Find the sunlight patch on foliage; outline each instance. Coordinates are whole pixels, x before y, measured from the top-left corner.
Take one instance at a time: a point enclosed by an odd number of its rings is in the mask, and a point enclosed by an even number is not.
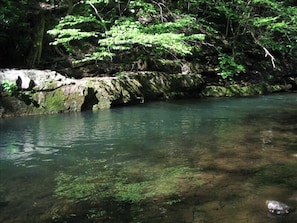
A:
[[[153,60],[163,58],[168,59],[172,58],[179,59],[199,51],[201,45],[222,49],[217,52],[231,54],[227,51],[232,51],[232,57],[239,62],[243,61],[244,54],[243,46],[249,46],[251,54],[264,54],[271,62],[274,69],[277,65],[277,55],[294,57],[296,53],[297,9],[292,1],[258,0],[249,1],[237,0],[231,2],[222,0],[214,1],[180,1],[176,2],[148,1],[143,0],[123,2],[118,0],[114,1],[106,0],[84,0],[77,3],[71,13],[60,20],[58,25],[48,32],[56,38],[51,45],[62,45],[68,53],[72,55],[75,63],[100,60],[110,60],[114,57],[119,56],[125,61],[141,59],[148,57]],[[232,64],[230,60],[228,64],[219,64],[225,68],[231,67],[231,72],[235,70],[244,71],[242,67]],[[218,39],[223,40],[224,45],[219,44]],[[232,76],[227,73],[221,72],[225,76]]]
[[[96,37],[97,36],[96,32],[84,32],[80,30],[82,29],[65,29],[61,30],[57,30],[49,31],[48,33],[52,35],[54,35],[58,37],[58,39],[51,44],[54,45],[55,45],[67,43],[73,40],[80,40],[84,38],[92,37]]]
[[[205,35],[201,34],[195,34],[187,36],[183,33],[164,32],[168,26],[168,24],[160,25],[149,28],[143,28],[140,22],[126,21],[122,21],[124,22],[119,22],[108,31],[104,35],[105,38],[100,39],[98,42],[101,50],[94,53],[86,55],[83,61],[94,60],[102,60],[106,56],[110,57],[116,54],[116,52],[122,51],[126,51],[130,50],[135,47],[143,47],[150,51],[157,51],[162,54],[166,53],[183,56],[190,55],[193,47],[186,41],[193,40],[200,41],[204,40]],[[158,29],[159,31],[155,33],[151,33],[153,29]],[[175,23],[174,29],[178,27]],[[173,31],[173,25],[172,28]]]

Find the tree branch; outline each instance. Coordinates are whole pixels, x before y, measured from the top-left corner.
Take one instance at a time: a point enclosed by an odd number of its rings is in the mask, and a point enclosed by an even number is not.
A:
[[[260,45],[263,49],[265,52],[265,57],[269,56],[271,60],[272,65],[274,69],[276,68],[275,63],[275,59],[273,55],[268,51],[266,47]]]
[[[162,5],[166,7],[163,3],[159,3],[155,1],[151,1],[158,6],[160,11],[161,22],[163,23],[164,22],[163,11]]]
[[[265,53],[265,57],[269,56],[271,61],[271,63],[274,69],[276,68],[275,61],[275,57],[270,53],[268,49],[261,44],[256,38],[253,32],[250,31],[251,35],[253,38],[256,44],[260,46],[264,51]]]
[[[107,31],[107,28],[106,27],[103,19],[100,15],[96,7],[91,3],[88,4],[92,7],[96,14],[99,19],[101,20],[104,30]]]

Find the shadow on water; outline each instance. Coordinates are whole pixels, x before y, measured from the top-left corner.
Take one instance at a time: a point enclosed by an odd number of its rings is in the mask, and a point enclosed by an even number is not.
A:
[[[1,161],[0,172],[1,176],[0,189],[0,221],[9,223],[14,222],[146,222],[223,223],[261,223],[265,222],[278,223],[296,223],[297,215],[295,211],[286,216],[270,215],[265,204],[265,200],[278,200],[297,208],[297,119],[297,94],[277,95],[243,98],[217,98],[161,102],[97,112],[21,118],[0,120],[0,149]]]

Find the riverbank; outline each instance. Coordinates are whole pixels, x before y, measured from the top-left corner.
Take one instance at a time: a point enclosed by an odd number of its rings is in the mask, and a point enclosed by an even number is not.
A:
[[[49,114],[93,110],[108,109],[117,106],[146,103],[150,101],[183,98],[235,96],[242,96],[259,95],[277,92],[290,91],[296,90],[297,82],[297,78],[292,76],[287,76],[277,81],[268,81],[264,80],[258,83],[240,82],[224,85],[207,80],[203,75],[194,73],[186,74],[170,74],[163,72],[124,72],[114,77],[87,77],[80,79],[76,79],[68,78],[55,71],[45,70],[11,70],[0,70],[0,84],[4,81],[8,81],[16,84],[17,89],[9,93],[2,89],[0,100],[0,118],[19,116],[42,114]]]

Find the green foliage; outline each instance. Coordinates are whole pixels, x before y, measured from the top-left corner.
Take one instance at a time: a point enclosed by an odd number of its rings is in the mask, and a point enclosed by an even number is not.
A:
[[[81,40],[85,38],[94,37],[96,37],[96,32],[84,32],[79,29],[62,29],[60,30],[52,30],[48,32],[49,34],[57,36],[57,37],[56,41],[55,41],[50,44],[55,45],[62,44],[66,49],[69,52],[73,52],[70,42],[76,40]]]
[[[3,90],[11,95],[17,94],[16,93],[18,89],[18,87],[15,81],[4,80],[2,83]]]
[[[95,24],[99,26],[103,24],[104,26],[103,22],[98,21],[94,15],[85,16],[75,15],[68,15],[60,20],[59,24],[53,29],[49,30],[47,33],[56,37],[54,42],[50,43],[53,45],[59,45],[59,44],[63,45],[68,52],[71,53],[73,52],[72,42],[74,41],[81,40],[92,37],[97,37],[98,33],[99,32],[93,31],[82,31],[82,28],[86,27],[89,23]],[[80,27],[78,28],[72,28],[74,27]]]
[[[30,91],[25,91],[19,88],[16,81],[3,80],[2,83],[2,85],[0,87],[0,95],[2,90],[7,93],[11,96],[17,97],[18,99],[22,101],[26,104],[28,105],[33,104],[34,106],[36,105],[36,101],[32,98],[32,95]]]
[[[156,5],[149,3],[146,2],[142,0],[134,0],[130,1],[129,8],[133,13],[133,11],[135,12],[142,16],[153,14],[157,14],[158,12],[156,7],[157,7]]]
[[[216,1],[198,0],[171,2],[148,1],[144,0],[138,1],[129,1],[90,0],[78,2],[75,7],[82,10],[73,10],[73,14],[63,17],[55,28],[48,32],[55,37],[55,41],[51,44],[62,45],[71,53],[76,51],[80,52],[77,62],[83,62],[95,60],[108,60],[118,55],[128,57],[148,57],[156,59],[174,57],[182,57],[190,55],[201,45],[201,41],[205,41],[206,37],[217,38],[222,35],[232,48],[233,55],[243,55],[242,45],[247,41],[254,41],[254,47],[250,50],[260,52],[269,57],[273,65],[276,59],[273,55],[276,51],[284,55],[297,56],[297,7],[289,1],[261,0],[245,1],[241,0],[227,1],[220,0]],[[244,68],[234,62],[235,58],[220,55],[220,74],[225,80],[240,72],[244,72]],[[85,42],[77,49],[80,42]],[[217,48],[225,46],[213,45]]]
[[[83,62],[101,60],[119,59],[123,61],[136,60],[140,58],[148,57],[153,60],[162,58],[167,59],[173,58],[178,59],[200,53],[200,45],[226,48],[232,50],[232,54],[243,58],[247,52],[251,55],[262,54],[275,65],[280,59],[289,57],[293,60],[297,55],[297,8],[294,1],[286,0],[257,0],[245,1],[241,0],[223,1],[194,0],[166,1],[133,0],[129,1],[113,0],[54,1],[46,0],[18,1],[2,0],[0,10],[0,56],[5,65],[24,62],[32,48],[38,22],[38,16],[45,15],[47,20],[45,27],[53,26],[52,21],[58,20],[58,24],[46,32],[55,38],[50,45],[58,45],[60,54],[67,52],[71,57],[71,61]],[[56,7],[49,12],[45,7],[40,7],[38,3],[46,3]],[[230,76],[226,72],[220,72],[225,76]],[[20,32],[24,34],[20,36]]]
[[[234,80],[234,76],[240,73],[245,71],[245,67],[243,65],[239,64],[237,64],[234,60],[234,58],[226,54],[222,53],[219,56],[219,68],[217,68],[218,74],[219,75],[224,79],[229,79],[227,80],[232,81]]]
[[[146,198],[145,189],[150,185],[146,182],[142,182],[130,183],[129,184],[121,182],[117,182],[115,186],[115,190],[114,199],[119,202],[129,202],[136,203],[141,201],[145,199]]]
[[[166,33],[179,32],[192,31],[193,29],[197,29],[200,27],[196,20],[196,18],[190,15],[183,15],[181,18],[177,19],[173,22],[159,23],[153,24],[149,26],[144,27],[144,32],[152,34],[159,33]]]
[[[85,40],[91,37],[98,38],[98,46],[91,52],[85,52],[85,57],[75,62],[84,62],[94,60],[102,60],[111,58],[121,52],[127,52],[137,49],[140,55],[152,55],[156,57],[160,57],[165,55],[180,56],[190,55],[193,48],[194,42],[203,40],[205,35],[190,32],[197,29],[198,27],[195,17],[188,15],[179,15],[174,21],[162,22],[164,14],[160,15],[161,19],[155,21],[155,17],[160,13],[160,8],[165,6],[154,3],[149,3],[145,1],[131,1],[126,5],[126,9],[133,13],[128,17],[112,15],[110,18],[105,16],[103,12],[98,10],[103,2],[106,4],[112,4],[108,1],[86,1],[79,3],[86,8],[91,4],[94,10],[94,14],[69,15],[61,19],[58,25],[53,29],[47,32],[55,37],[55,41],[51,43],[54,45],[63,45],[69,53],[75,51],[75,46],[77,40]],[[145,25],[134,18],[146,17],[153,22],[149,25]],[[91,27],[97,27],[97,30]],[[89,27],[86,30],[85,26]]]
[[[246,41],[251,41],[251,36],[255,46],[248,51],[260,52],[270,59],[274,68],[275,65],[274,60],[278,60],[273,55],[280,55],[294,57],[296,56],[297,43],[296,45],[297,25],[296,18],[297,8],[295,4],[289,1],[263,0],[244,1],[240,0],[228,1],[219,0],[208,4],[204,1],[199,1],[198,7],[207,7],[208,15],[207,21],[215,21],[215,23],[212,27],[221,32],[230,43],[231,44],[233,52],[243,55],[242,48]]]
[[[95,184],[90,177],[85,177],[83,183],[81,178],[77,176],[68,175],[68,174],[61,173],[56,179],[57,183],[57,188],[55,192],[56,195],[60,197],[65,196],[72,201],[79,200],[77,201],[89,200],[92,195],[92,191],[95,191]]]
[[[185,56],[183,55],[191,54],[192,46],[186,42],[189,40],[203,40],[205,35],[199,34],[195,34],[190,36],[186,36],[182,33],[175,33],[169,32],[162,33],[161,30],[164,32],[166,29],[167,24],[163,26],[159,25],[158,26],[159,33],[151,34],[153,29],[158,27],[143,28],[140,22],[136,22],[127,20],[116,22],[114,26],[108,31],[104,35],[105,38],[99,40],[100,51],[86,57],[83,61],[92,60],[101,60],[105,57],[112,57],[116,52],[123,51],[132,50],[132,48],[139,47],[145,48],[148,51],[150,51],[154,54],[158,54],[163,55],[169,53],[171,54]]]

